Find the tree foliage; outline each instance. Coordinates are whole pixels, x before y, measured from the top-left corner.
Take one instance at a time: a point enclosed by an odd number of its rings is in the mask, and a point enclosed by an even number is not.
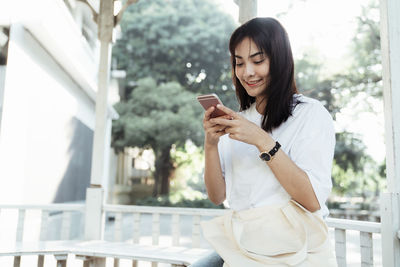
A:
[[[173,145],[181,149],[186,141],[191,140],[199,146],[203,138],[202,119],[202,109],[196,99],[196,95],[206,93],[217,93],[225,104],[233,109],[237,106],[232,88],[230,69],[228,43],[230,34],[236,26],[231,17],[210,0],[154,0],[150,1],[141,1],[127,9],[121,22],[122,35],[113,48],[113,57],[115,68],[125,70],[127,74],[121,103],[117,104],[116,108],[121,118],[113,123],[113,145],[117,150],[129,146],[137,146],[143,148],[152,148],[156,155],[155,172],[155,185],[153,195],[169,193],[169,177],[174,168],[170,152]]]
[[[373,112],[375,107],[368,105],[372,99],[382,99],[381,59],[378,16],[379,12],[377,1],[370,1],[369,5],[362,7],[362,12],[358,18],[358,24],[351,49],[352,63],[350,67],[342,72],[329,77],[321,78],[320,71],[324,65],[310,54],[306,54],[296,61],[296,82],[302,93],[311,97],[319,99],[329,111],[334,119],[341,109],[356,99],[366,105],[358,105],[356,112],[364,111],[364,107],[367,106],[367,110]],[[336,134],[336,142],[333,173],[334,191],[341,194],[350,193],[364,196],[366,189],[376,192],[382,188],[385,175],[385,166],[374,161],[366,152],[366,146],[359,137],[352,133],[344,131]]]
[[[127,71],[126,86],[128,92],[137,80],[148,76],[159,82],[176,81],[190,91],[198,94],[214,92],[220,95],[223,101],[233,103],[227,95],[233,96],[230,69],[228,43],[229,37],[236,26],[229,14],[223,12],[213,1],[205,0],[154,0],[150,1],[141,1],[129,8],[126,12],[121,23],[122,35],[113,48],[113,55],[116,60],[118,69],[123,69]]]
[[[118,103],[114,106],[121,117],[113,124],[113,142],[112,144],[115,149],[120,150],[127,146],[146,148],[151,148],[155,151],[156,159],[155,165],[156,167],[155,174],[156,186],[154,192],[156,196],[158,192],[158,183],[161,182],[161,193],[168,193],[169,186],[167,182],[170,173],[173,167],[170,155],[170,150],[173,144],[182,148],[188,139],[200,146],[203,138],[202,121],[202,111],[200,106],[196,101],[195,94],[185,90],[183,87],[176,82],[158,84],[151,78],[145,78],[137,81],[137,86],[130,95],[128,101]]]

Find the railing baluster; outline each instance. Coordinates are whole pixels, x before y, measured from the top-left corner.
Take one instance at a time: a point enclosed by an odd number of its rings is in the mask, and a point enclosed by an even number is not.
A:
[[[133,243],[138,244],[140,240],[140,231],[141,217],[141,213],[136,213],[136,211],[133,215],[134,224],[133,225]],[[138,266],[138,262],[135,260],[133,260],[132,263],[132,267],[136,267]]]
[[[40,233],[40,238],[39,236],[40,241],[45,241],[47,238],[48,223],[49,211],[45,210],[42,210],[41,224]]]
[[[192,247],[195,248],[199,248],[200,246],[200,237],[201,233],[200,228],[200,224],[201,216],[199,215],[193,215],[193,220],[192,237]]]
[[[18,219],[16,235],[16,242],[22,242],[23,240],[24,229],[25,213],[26,215],[25,209],[19,209],[18,214]],[[20,265],[21,260],[21,256],[15,256],[14,258],[14,262],[13,266],[15,267],[19,267]]]
[[[41,225],[40,231],[40,235],[39,240],[41,241],[45,241],[47,238],[48,223],[49,211],[45,210],[42,210]],[[44,255],[38,255],[38,267],[43,267],[44,265]]]
[[[44,265],[44,256],[42,255],[38,255],[38,262],[37,266],[39,267],[43,267]]]
[[[119,242],[122,240],[122,214],[121,212],[117,212],[115,216],[114,227],[114,241]],[[119,259],[118,258],[114,258],[114,267],[119,267],[120,263]]]
[[[160,214],[158,213],[153,213],[152,218],[152,245],[159,245],[160,227]],[[156,267],[158,266],[157,262],[152,262],[152,267]]]
[[[19,267],[21,262],[21,256],[15,256],[14,259],[13,267]]]
[[[172,245],[175,246],[179,246],[180,232],[180,215],[178,214],[173,214],[172,217]]]
[[[138,244],[140,240],[140,230],[141,218],[141,214],[139,213],[134,213],[133,216],[134,220],[133,229],[133,243]]]
[[[114,231],[114,241],[118,242],[122,241],[122,214],[123,213],[119,212],[115,214]]]
[[[152,245],[159,245],[160,226],[160,214],[158,213],[154,213],[152,216]]]
[[[360,232],[360,239],[361,259],[361,267],[372,267],[373,265],[373,244],[372,233],[364,232]]]
[[[16,240],[17,242],[21,242],[23,241],[24,227],[25,216],[26,212],[25,209],[20,209],[18,212],[18,220],[17,227]]]
[[[62,217],[61,235],[61,239],[64,240],[69,240],[70,236],[71,222],[71,218],[72,212],[68,211],[64,211]]]
[[[338,267],[345,267],[347,266],[346,255],[346,231],[342,229],[335,229],[335,247],[337,263],[338,263]]]

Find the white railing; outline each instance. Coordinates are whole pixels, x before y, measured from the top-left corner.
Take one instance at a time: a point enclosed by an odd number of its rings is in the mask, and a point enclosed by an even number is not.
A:
[[[381,232],[381,223],[350,220],[328,218],[327,221],[328,226],[334,229],[335,233],[335,246],[336,256],[338,263],[338,267],[343,267],[347,266],[346,247],[346,230],[355,230],[360,232],[360,240],[361,262],[361,266],[364,267],[374,266],[373,253],[373,239],[372,234]]]
[[[103,212],[106,218],[113,218],[114,220],[111,241],[121,242],[126,236],[122,234],[124,220],[126,223],[126,216],[130,216],[132,226],[130,239],[135,243],[140,243],[141,231],[142,215],[151,216],[151,222],[147,222],[151,227],[151,241],[152,245],[159,245],[160,238],[161,218],[165,217],[169,217],[169,223],[163,224],[170,226],[170,246],[181,246],[181,228],[182,217],[186,216],[191,217],[191,244],[184,246],[190,246],[194,248],[201,248],[202,238],[200,227],[200,220],[222,215],[227,210],[190,208],[155,207],[145,206],[113,205],[103,205]],[[347,250],[346,231],[351,230],[359,231],[360,235],[361,267],[374,266],[373,249],[373,234],[380,234],[381,230],[381,223],[328,218],[327,223],[330,228],[334,229],[335,237],[335,249],[339,267],[347,266]],[[25,219],[25,214],[27,210],[41,210],[40,242],[46,240],[48,225],[49,227],[49,214],[53,212],[62,212],[62,219],[59,236],[61,240],[68,240],[70,236],[71,224],[71,213],[76,212],[84,213],[85,208],[84,204],[53,204],[49,205],[0,205],[0,215],[3,210],[11,209],[18,210],[18,216],[15,241],[19,242],[23,242]],[[21,256],[14,256],[14,266],[17,266],[21,260]],[[43,261],[43,256],[39,256],[38,263],[38,267]],[[115,259],[116,264],[118,265],[118,259]]]
[[[17,225],[16,229],[15,240],[9,240],[8,242],[24,242],[25,220],[27,211],[34,210],[40,211],[41,215],[39,241],[43,241],[47,239],[47,235],[49,227],[49,214],[52,212],[62,212],[62,220],[60,230],[60,240],[67,240],[70,238],[71,222],[71,214],[74,212],[78,212],[83,213],[85,210],[85,204],[49,204],[47,205],[0,205],[0,216],[4,211],[11,210],[18,211],[17,218]],[[21,256],[14,256],[14,266],[20,266]],[[38,260],[38,266],[43,266],[44,260],[44,255],[39,255]]]

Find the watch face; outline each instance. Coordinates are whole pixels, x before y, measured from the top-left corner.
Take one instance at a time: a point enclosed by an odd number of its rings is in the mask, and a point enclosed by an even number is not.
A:
[[[270,155],[266,152],[265,152],[261,154],[260,157],[261,159],[265,161],[269,161],[271,159]]]

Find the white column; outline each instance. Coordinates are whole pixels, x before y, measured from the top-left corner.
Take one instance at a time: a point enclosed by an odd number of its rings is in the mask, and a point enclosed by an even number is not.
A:
[[[257,16],[257,0],[235,0],[235,3],[238,4],[239,8],[239,22],[242,24],[251,19]]]
[[[386,161],[387,183],[388,192],[382,194],[381,202],[382,240],[383,266],[388,267],[400,266],[400,243],[397,234],[400,228],[400,218],[399,214],[400,202],[400,15],[400,1],[396,0],[380,0],[381,14],[381,40],[384,94],[385,130],[386,154]]]
[[[111,46],[110,42],[105,41],[101,41],[100,52],[100,58],[98,78],[98,90],[96,98],[96,109],[95,126],[92,157],[91,178],[91,184],[96,185],[101,185],[106,179],[103,177],[108,174],[105,170],[107,169],[106,165],[108,161],[108,154],[104,152],[109,148],[105,147],[110,144],[107,139],[107,130],[108,94],[109,68],[110,66]]]
[[[107,125],[108,99],[108,89],[112,34],[114,26],[113,5],[113,0],[100,0],[100,11],[98,20],[100,47],[100,55],[98,79],[98,89],[96,99],[96,107],[95,126],[92,155],[91,176],[91,187],[87,189],[86,198],[85,227],[85,236],[86,240],[98,239],[102,239],[103,228],[104,222],[102,208],[104,201],[104,191],[103,187],[108,174],[109,152],[108,148],[109,144],[107,130],[112,129]]]
[[[104,193],[102,188],[88,188],[86,194],[85,217],[85,240],[99,240],[103,238],[104,222],[103,224],[104,218],[104,213],[102,212],[103,198]]]

